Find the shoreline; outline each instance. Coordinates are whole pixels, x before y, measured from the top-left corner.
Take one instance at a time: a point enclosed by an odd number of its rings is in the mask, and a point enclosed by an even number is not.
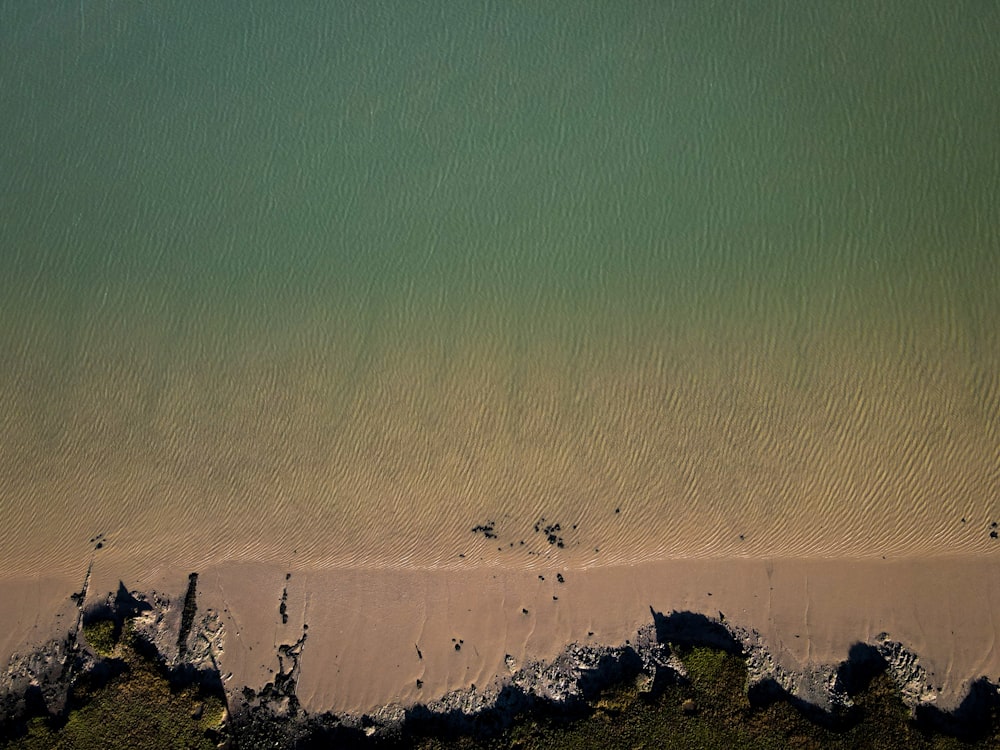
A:
[[[633,698],[611,699],[612,715],[634,699],[649,705],[670,688],[706,687],[689,670],[699,648],[743,667],[742,710],[759,711],[775,704],[786,704],[815,727],[842,731],[867,719],[858,705],[875,679],[884,674],[915,727],[964,737],[1000,729],[990,711],[1000,703],[997,678],[981,676],[964,682],[961,694],[945,694],[926,656],[887,632],[856,642],[836,660],[788,666],[771,637],[720,612],[712,616],[688,610],[659,611],[650,605],[643,624],[617,643],[585,643],[578,639],[561,644],[550,657],[521,659],[505,653],[503,671],[490,680],[436,693],[429,684],[417,700],[392,700],[357,711],[320,705],[309,687],[316,680],[304,668],[322,647],[322,623],[296,625],[286,588],[277,612],[298,636],[279,643],[260,657],[275,664],[261,685],[244,684],[231,670],[242,648],[255,651],[242,634],[227,629],[225,614],[204,605],[212,597],[212,584],[200,591],[204,574],[191,574],[179,595],[130,591],[123,586],[105,595],[91,594],[73,599],[79,617],[68,633],[24,654],[6,667],[0,685],[0,726],[14,727],[21,716],[38,715],[39,705],[56,717],[74,703],[69,697],[76,683],[101,673],[103,660],[121,651],[95,639],[97,633],[128,632],[135,651],[159,664],[172,684],[199,690],[199,694],[225,696],[220,727],[208,730],[215,736],[255,740],[262,737],[292,741],[306,737],[334,737],[353,742],[397,742],[418,737],[489,737],[535,719],[578,720],[608,707],[605,693],[618,691]],[[456,654],[477,648],[473,641],[459,638],[451,650]],[[439,659],[431,647],[416,645],[419,661]],[[687,707],[681,713],[690,717],[700,709]]]
[[[980,645],[992,643],[992,625],[1000,611],[1000,559],[959,557],[922,560],[679,560],[624,567],[582,570],[511,570],[480,568],[463,571],[366,570],[287,571],[273,566],[221,565],[190,572],[151,572],[145,579],[121,580],[97,561],[84,589],[60,579],[0,583],[4,602],[0,662],[6,665],[13,654],[24,655],[72,630],[78,614],[117,591],[141,592],[171,613],[161,626],[179,633],[184,619],[194,639],[204,618],[211,620],[221,650],[215,657],[228,694],[260,690],[282,672],[279,650],[302,641],[296,681],[296,698],[307,711],[364,714],[391,706],[408,707],[452,693],[501,683],[521,665],[553,661],[572,643],[589,649],[624,645],[650,623],[650,613],[688,612],[756,635],[770,672],[760,674],[785,686],[792,695],[813,703],[813,679],[846,660],[853,647],[892,641],[913,655],[924,676],[921,686],[912,688],[914,702],[950,710],[959,705],[976,679],[1000,677],[1000,651]],[[164,652],[168,660],[179,658],[176,645]]]

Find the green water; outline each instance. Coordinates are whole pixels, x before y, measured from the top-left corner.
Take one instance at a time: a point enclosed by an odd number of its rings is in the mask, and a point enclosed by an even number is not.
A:
[[[611,413],[640,416],[674,393],[699,394],[714,431],[699,456],[717,451],[727,412],[710,394],[751,391],[750,411],[795,425],[787,439],[808,435],[808,403],[856,367],[869,402],[924,382],[919,400],[943,392],[942,429],[964,434],[919,456],[971,467],[970,489],[945,505],[986,516],[998,501],[997,361],[1000,324],[1000,51],[1000,5],[974,2],[780,2],[492,3],[0,2],[0,393],[8,407],[0,422],[0,497],[9,537],[48,544],[47,520],[65,513],[73,483],[104,510],[82,521],[51,521],[58,533],[82,536],[105,525],[128,537],[139,502],[111,487],[142,485],[144,497],[177,480],[200,484],[185,455],[206,451],[225,499],[205,516],[296,501],[281,479],[310,471],[330,478],[328,488],[304,501],[329,523],[366,524],[343,508],[367,502],[362,494],[338,495],[330,455],[359,457],[371,406],[399,397],[409,405],[378,423],[425,423],[416,440],[479,456],[503,434],[514,444],[547,440],[536,425],[547,424],[589,464]],[[461,381],[498,392],[443,427],[427,424]],[[634,464],[599,464],[581,486],[639,487],[645,479]],[[533,471],[511,449],[498,456],[510,487],[532,484]],[[218,469],[237,454],[253,465],[272,461],[265,482]],[[656,481],[659,499],[642,512],[651,519],[687,503]],[[596,387],[603,405],[577,424],[572,399]],[[408,464],[406,446],[381,444],[378,462]],[[656,427],[624,424],[645,442]],[[425,488],[414,494],[436,504],[443,497]],[[464,423],[471,438],[443,439]],[[884,405],[883,416],[906,420],[896,406]],[[387,371],[412,385],[384,385]],[[901,456],[914,455],[897,428]],[[304,417],[316,422],[289,439]],[[552,403],[538,395],[554,381]],[[686,384],[659,382],[670,371]]]

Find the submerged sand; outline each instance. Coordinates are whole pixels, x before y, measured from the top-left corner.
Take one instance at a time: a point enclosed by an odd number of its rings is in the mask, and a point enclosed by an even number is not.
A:
[[[46,573],[75,576],[97,533],[105,535],[105,553],[125,574],[152,566],[199,568],[226,560],[315,567],[467,568],[467,562],[526,570],[552,561],[578,568],[683,558],[858,557],[988,554],[1000,549],[989,524],[1000,519],[1000,373],[996,331],[985,317],[975,332],[910,324],[919,346],[897,338],[891,317],[883,324],[859,322],[861,336],[844,320],[798,338],[777,336],[768,326],[720,324],[678,330],[651,326],[632,338],[612,335],[547,336],[540,331],[520,348],[495,335],[430,338],[424,325],[403,326],[352,376],[335,340],[316,348],[242,350],[239,339],[218,352],[184,347],[190,358],[176,361],[133,352],[131,335],[82,361],[66,381],[51,381],[51,364],[24,362],[0,373],[4,412],[0,427],[0,485],[3,495],[4,578]],[[539,528],[560,524],[557,547]],[[489,524],[496,538],[470,531]]]

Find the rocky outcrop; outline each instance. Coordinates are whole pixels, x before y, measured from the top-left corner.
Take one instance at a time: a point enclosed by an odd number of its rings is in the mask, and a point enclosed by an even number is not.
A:
[[[5,671],[0,678],[0,726],[9,721],[17,720],[26,715],[39,714],[60,715],[65,711],[71,686],[78,675],[92,667],[94,661],[92,653],[80,647],[79,636],[84,617],[84,611],[93,565],[91,559],[80,591],[72,593],[69,598],[75,604],[76,612],[72,623],[63,636],[53,638],[36,649],[12,655]]]
[[[307,714],[294,698],[294,671],[281,670],[282,675],[259,693],[248,690],[233,714],[240,734],[273,738],[277,727],[283,727],[285,742],[306,736],[341,739],[368,737],[391,739],[430,735],[492,734],[509,725],[522,712],[537,709],[571,715],[586,708],[599,693],[611,685],[630,682],[641,692],[655,693],[663,683],[682,683],[688,678],[684,666],[674,651],[707,646],[745,657],[748,667],[747,692],[753,704],[786,699],[815,720],[830,725],[851,720],[854,709],[853,697],[865,689],[877,673],[889,672],[916,719],[936,695],[915,655],[883,634],[872,644],[857,644],[844,662],[797,674],[782,669],[770,654],[758,632],[690,612],[653,613],[653,623],[623,645],[607,647],[571,644],[555,660],[518,665],[511,655],[505,659],[509,672],[488,685],[451,692],[434,700],[412,706],[390,705],[368,714]],[[969,712],[968,720],[977,720],[973,712]]]
[[[85,672],[92,663],[87,652],[78,648],[75,635],[72,631],[64,637],[52,639],[40,647],[27,653],[14,654],[0,679],[0,726],[9,721],[15,721],[27,715],[62,714],[66,706],[69,690],[75,675]]]
[[[180,606],[173,600],[156,592],[147,594],[128,591],[120,582],[118,590],[96,600],[88,596],[86,579],[83,589],[71,596],[79,613],[71,626],[62,636],[53,638],[36,649],[12,657],[0,678],[0,727],[17,723],[28,716],[43,715],[58,717],[65,715],[73,687],[79,679],[100,672],[107,664],[96,644],[89,643],[87,638],[88,626],[98,621],[112,624],[116,640],[125,626],[129,627],[143,649],[165,668],[167,676],[178,684],[203,683],[223,693],[216,657],[222,652],[224,632],[218,617],[212,612],[197,613],[191,590]]]

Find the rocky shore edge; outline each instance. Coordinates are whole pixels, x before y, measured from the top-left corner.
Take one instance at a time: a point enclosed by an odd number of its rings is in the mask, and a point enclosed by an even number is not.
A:
[[[309,634],[304,629],[297,641],[277,646],[278,672],[261,690],[229,684],[219,665],[225,649],[226,632],[217,613],[197,610],[197,574],[191,574],[184,599],[127,590],[125,586],[95,602],[88,600],[86,588],[73,596],[79,612],[75,627],[31,652],[14,655],[0,677],[0,738],[14,735],[29,717],[65,717],[75,685],[107,669],[102,645],[88,641],[89,624],[104,623],[117,634],[125,627],[173,685],[198,685],[223,697],[227,707],[213,736],[220,747],[290,747],[337,740],[343,745],[391,745],[415,737],[492,736],[529,712],[570,717],[583,714],[602,691],[619,684],[635,685],[639,694],[654,694],[667,684],[684,684],[689,674],[678,654],[694,648],[713,648],[746,661],[746,694],[752,707],[786,701],[815,723],[832,727],[851,721],[856,709],[854,699],[879,674],[891,677],[916,727],[972,740],[995,730],[1000,710],[999,686],[983,677],[973,682],[965,699],[953,712],[936,708],[937,692],[918,656],[885,633],[868,643],[856,642],[843,662],[794,674],[779,667],[757,632],[729,622],[721,612],[717,618],[690,612],[661,613],[650,608],[651,622],[620,646],[595,646],[572,643],[553,661],[518,664],[513,656],[506,656],[507,672],[489,684],[456,691],[416,705],[388,705],[369,713],[312,713],[302,708],[296,695],[300,656]]]

